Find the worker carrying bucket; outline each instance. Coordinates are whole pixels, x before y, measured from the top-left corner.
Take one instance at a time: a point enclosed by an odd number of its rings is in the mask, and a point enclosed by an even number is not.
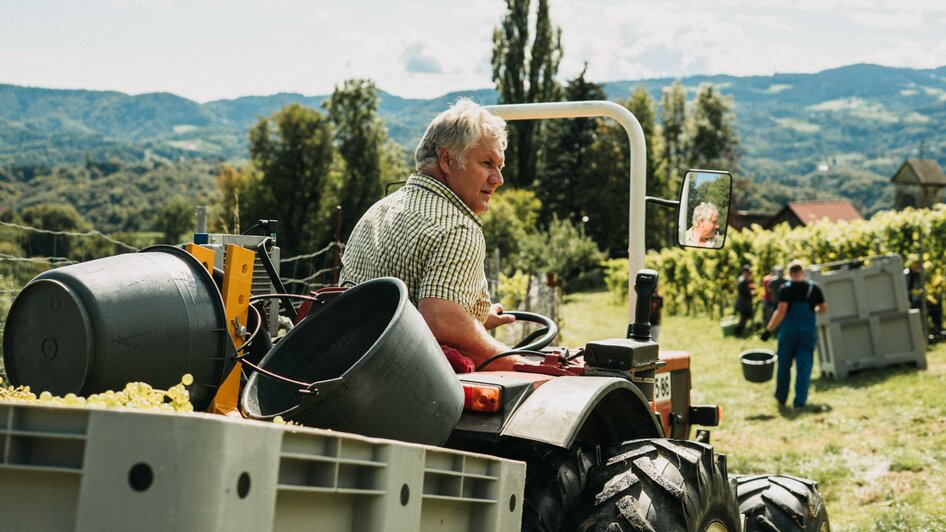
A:
[[[763,341],[767,340],[774,330],[778,329],[778,367],[775,397],[780,405],[784,405],[788,399],[792,363],[797,364],[796,371],[795,393],[793,403],[794,408],[800,408],[805,406],[807,399],[814,359],[814,351],[817,340],[816,313],[823,313],[827,311],[827,305],[821,288],[813,281],[805,279],[805,274],[801,261],[795,260],[789,264],[789,274],[791,281],[781,286],[778,295],[778,305],[771,319],[760,336]]]

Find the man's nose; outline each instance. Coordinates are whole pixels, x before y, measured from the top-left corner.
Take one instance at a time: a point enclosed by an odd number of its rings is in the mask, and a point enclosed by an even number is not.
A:
[[[498,187],[504,183],[504,179],[502,175],[502,171],[498,169],[490,175],[489,179],[491,183]]]

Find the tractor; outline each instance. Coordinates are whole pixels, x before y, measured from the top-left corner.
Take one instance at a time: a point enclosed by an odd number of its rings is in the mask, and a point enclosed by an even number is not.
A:
[[[679,201],[645,197],[645,149],[642,129],[633,114],[611,101],[495,105],[489,109],[507,120],[566,118],[602,116],[613,118],[626,130],[630,141],[629,289],[628,328],[624,336],[591,342],[573,352],[553,345],[558,326],[546,316],[513,310],[517,320],[540,324],[510,351],[494,356],[471,372],[457,375],[465,397],[460,418],[442,433],[449,435],[437,445],[525,461],[527,466],[522,528],[531,531],[588,530],[684,530],[707,531],[770,530],[828,530],[828,519],[816,482],[783,475],[735,476],[728,473],[725,458],[709,445],[710,432],[701,428],[690,441],[691,426],[717,426],[721,416],[717,405],[690,405],[689,356],[684,352],[661,352],[650,336],[650,301],[658,282],[657,272],[643,268],[645,208],[647,204],[677,209],[679,244],[686,245],[686,222],[698,204],[711,201],[719,212],[728,212],[733,178],[726,172],[693,169],[684,175]],[[283,364],[270,376],[254,374],[243,391],[244,415],[264,419],[287,412],[295,401],[291,397],[265,406],[264,387],[270,395],[280,395],[270,381],[282,372],[292,373],[305,382],[311,375],[297,367]],[[356,427],[376,434],[410,439],[417,431],[402,428],[414,413],[402,410]],[[526,355],[532,362],[516,364],[513,371],[489,371],[491,361],[514,354]],[[313,293],[315,305],[326,304],[325,313],[344,292],[333,290],[325,294]],[[353,429],[352,420],[336,416],[339,427]],[[274,363],[272,356],[259,360],[262,369]],[[725,234],[725,224],[716,246],[721,248]],[[366,299],[365,307],[380,308]]]

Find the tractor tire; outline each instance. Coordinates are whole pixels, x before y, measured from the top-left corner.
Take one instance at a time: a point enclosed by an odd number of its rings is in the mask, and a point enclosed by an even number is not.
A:
[[[827,512],[815,481],[784,475],[748,475],[744,476],[734,476],[740,513],[745,516],[745,532],[759,531],[770,532],[828,532],[830,528]]]
[[[519,459],[527,462],[526,483],[525,487],[521,530],[525,532],[563,532],[573,530],[567,521],[582,497],[587,479],[587,471],[592,465],[592,459],[589,454],[578,448],[569,451],[545,445],[536,444],[528,446],[528,450],[517,454]]]
[[[611,450],[609,459],[589,474],[588,488],[593,497],[585,501],[584,511],[579,517],[576,530],[588,532],[670,531],[737,532],[741,529],[734,487],[729,483],[724,456],[715,453],[709,445],[691,441],[659,439],[643,439],[625,442]]]

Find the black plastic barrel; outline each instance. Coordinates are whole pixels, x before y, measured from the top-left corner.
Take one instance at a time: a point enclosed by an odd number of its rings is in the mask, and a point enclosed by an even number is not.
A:
[[[11,307],[4,330],[3,358],[6,371],[12,385],[29,385],[34,392],[48,391],[56,395],[71,393],[84,395],[122,389],[128,382],[142,381],[162,390],[177,383],[186,372],[194,376],[194,385],[190,388],[191,400],[197,410],[208,406],[232,361],[233,346],[228,334],[225,311],[220,294],[209,273],[195,258],[182,249],[170,246],[155,246],[136,253],[118,255],[54,269],[38,275],[18,294]]]
[[[746,350],[739,354],[744,378],[749,381],[759,383],[768,381],[772,378],[775,362],[777,358],[776,354],[772,351],[767,349]]]
[[[311,385],[312,394],[300,393],[301,386],[287,383],[255,372],[250,376],[242,394],[241,407],[246,417],[268,420],[276,416],[308,426],[434,445],[444,443],[461,415],[463,403],[462,387],[424,319],[408,299],[405,284],[396,278],[380,278],[353,287],[309,315],[279,341],[261,362],[261,368],[276,375]]]

